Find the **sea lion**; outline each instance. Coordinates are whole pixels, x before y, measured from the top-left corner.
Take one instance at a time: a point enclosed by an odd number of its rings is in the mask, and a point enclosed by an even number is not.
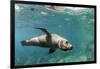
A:
[[[72,50],[72,44],[69,43],[68,40],[62,37],[57,34],[50,34],[46,29],[42,28],[37,28],[35,29],[39,29],[45,33],[45,34],[38,37],[35,37],[31,39],[27,40],[20,41],[22,42],[20,43],[24,46],[32,46],[32,45],[46,48],[50,48],[49,53],[51,53],[56,52],[54,51],[58,48],[64,51],[68,50]]]

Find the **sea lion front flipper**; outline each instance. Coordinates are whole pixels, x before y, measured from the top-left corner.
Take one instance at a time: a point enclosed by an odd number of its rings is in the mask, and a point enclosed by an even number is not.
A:
[[[40,29],[41,30],[45,33],[46,33],[48,37],[51,37],[51,34],[44,28],[37,28],[35,29]]]
[[[50,48],[49,50],[49,54],[50,54],[56,51],[56,49],[54,48]]]

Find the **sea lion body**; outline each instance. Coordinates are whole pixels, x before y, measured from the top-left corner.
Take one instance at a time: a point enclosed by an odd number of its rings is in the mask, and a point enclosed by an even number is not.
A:
[[[32,39],[22,41],[22,45],[25,46],[37,46],[45,48],[50,48],[50,52],[49,50],[50,53],[54,52],[57,48],[59,48],[65,51],[68,50],[72,49],[72,45],[68,42],[68,40],[64,38],[57,34],[49,34],[47,31],[45,32],[46,34],[36,37],[30,38]],[[43,30],[44,32],[44,29]]]
[[[59,41],[63,40],[67,40],[62,37],[56,34],[51,34],[51,41],[47,41],[47,36],[46,35],[42,35],[38,37],[33,38],[29,40],[27,40],[27,44],[28,42],[31,43],[32,42],[32,44],[30,44],[31,46],[33,44],[34,46],[34,44],[37,45],[42,46],[40,47],[45,47],[50,48],[54,47],[58,48],[58,46],[57,46]]]

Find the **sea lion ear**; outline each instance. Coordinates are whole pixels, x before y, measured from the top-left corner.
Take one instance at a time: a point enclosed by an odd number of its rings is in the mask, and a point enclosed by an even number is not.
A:
[[[56,51],[56,49],[54,48],[50,48],[49,50],[49,54],[50,54]]]
[[[47,33],[45,34],[49,37],[51,37],[51,34],[44,28],[36,28],[34,29],[39,29],[45,33]]]

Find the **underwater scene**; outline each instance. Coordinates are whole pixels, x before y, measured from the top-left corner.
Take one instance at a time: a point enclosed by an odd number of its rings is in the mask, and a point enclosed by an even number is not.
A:
[[[25,4],[15,4],[15,65],[30,65],[45,64],[60,63],[81,62],[94,61],[95,58],[93,57],[95,56],[94,53],[94,34],[95,16],[94,12],[95,14],[94,8],[76,7],[59,6],[45,5],[26,4]],[[55,52],[51,53],[49,53],[50,48],[46,48],[33,45],[34,46],[23,46],[21,43],[21,41],[34,38],[35,37],[46,34],[40,30],[34,28],[46,28],[49,33],[55,33],[61,36],[66,39],[72,44],[73,48],[70,50],[64,51],[58,48],[57,48]]]

